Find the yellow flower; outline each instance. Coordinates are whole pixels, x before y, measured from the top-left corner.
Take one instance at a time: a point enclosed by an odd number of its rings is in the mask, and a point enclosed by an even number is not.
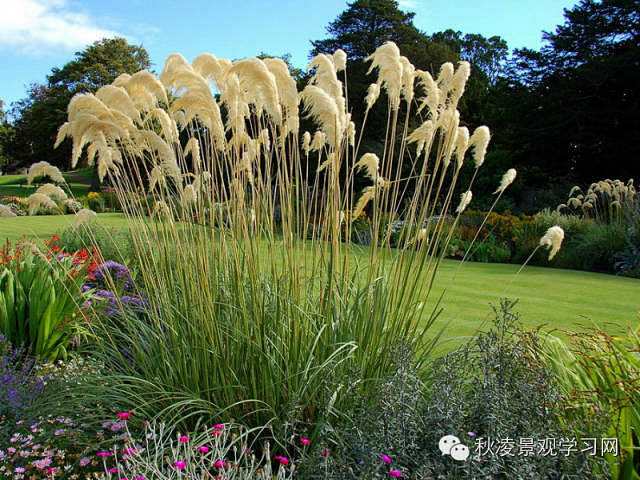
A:
[[[96,192],[89,192],[88,196],[86,197],[89,199],[98,198],[100,197],[100,193]]]

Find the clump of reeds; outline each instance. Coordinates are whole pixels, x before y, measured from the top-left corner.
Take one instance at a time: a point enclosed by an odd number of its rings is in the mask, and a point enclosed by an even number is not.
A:
[[[124,314],[116,324],[109,319],[90,324],[106,363],[115,373],[109,392],[101,392],[150,415],[173,415],[187,422],[191,416],[209,412],[257,425],[278,424],[292,410],[308,426],[340,405],[342,386],[331,382],[333,372],[347,366],[364,379],[382,378],[391,364],[394,347],[401,343],[412,351],[418,367],[423,363],[436,336],[427,334],[437,314],[438,302],[428,297],[458,217],[472,200],[472,179],[460,201],[454,195],[464,161],[472,161],[476,172],[483,164],[491,134],[485,125],[471,133],[461,122],[457,106],[469,75],[469,63],[443,65],[437,78],[415,68],[389,41],[367,58],[377,76],[361,105],[347,106],[345,52],[317,56],[310,62],[311,80],[301,93],[282,60],[256,58],[232,61],[204,53],[190,63],[179,54],[170,55],[159,78],[148,72],[122,76],[96,94],[76,95],[69,106],[69,117],[58,137],[72,136],[74,164],[86,148],[90,163],[97,160],[101,177],[107,175],[114,186],[129,222],[140,278],[139,287],[150,305],[143,319]],[[387,104],[388,129],[383,152],[358,152],[367,124],[355,126],[348,108],[370,108],[379,101]],[[356,252],[351,242],[353,222],[363,210],[370,212],[372,245]],[[313,119],[315,132],[299,132],[300,114]],[[500,195],[516,175],[510,171],[496,190]],[[391,236],[399,231],[398,249],[391,249]],[[366,186],[358,192],[356,179],[366,179]]]
[[[585,192],[577,185],[571,189],[567,203],[560,204],[557,208],[558,213],[564,210],[571,214],[576,214],[585,218],[590,218],[602,223],[614,223],[618,224],[626,222],[633,210],[637,210],[640,203],[640,198],[634,185],[633,179],[629,179],[626,184],[620,180],[605,179],[591,184]]]

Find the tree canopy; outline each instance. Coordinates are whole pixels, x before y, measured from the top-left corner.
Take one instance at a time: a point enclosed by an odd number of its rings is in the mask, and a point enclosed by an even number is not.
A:
[[[28,96],[15,105],[12,112],[14,117],[15,137],[7,146],[8,153],[17,165],[25,165],[45,159],[52,164],[64,168],[69,167],[70,155],[70,147],[67,141],[54,151],[53,147],[58,129],[66,120],[66,108],[73,95],[82,92],[94,92],[103,85],[110,83],[122,73],[134,73],[150,66],[149,54],[142,46],[129,45],[122,37],[97,41],[86,49],[75,53],[75,58],[60,68],[53,68],[45,83],[31,85],[28,90]]]
[[[495,125],[498,145],[510,153],[517,165],[521,166],[528,182],[533,185],[548,186],[550,181],[592,182],[606,177],[626,179],[640,174],[638,163],[640,148],[632,139],[640,134],[638,114],[640,107],[640,2],[636,0],[583,0],[570,10],[565,10],[565,22],[553,32],[544,32],[545,45],[539,52],[528,49],[516,50],[503,79],[492,93],[497,102],[490,122]]]

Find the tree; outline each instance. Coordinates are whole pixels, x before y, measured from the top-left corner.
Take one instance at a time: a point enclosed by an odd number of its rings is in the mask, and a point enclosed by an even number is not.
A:
[[[505,77],[497,84],[496,111],[497,141],[502,148],[511,152],[515,163],[520,165],[528,183],[547,187],[552,180],[587,183],[607,177],[624,179],[640,175],[640,147],[635,139],[640,133],[638,114],[640,105],[640,0],[583,0],[571,10],[565,10],[565,23],[552,32],[544,32],[545,45],[539,52],[527,49],[516,50]]]
[[[13,109],[14,123],[16,134],[10,146],[11,153],[18,164],[25,165],[41,160],[46,160],[55,165],[65,169],[69,166],[71,157],[69,140],[65,142],[57,150],[53,148],[58,128],[67,120],[66,108],[73,95],[84,92],[94,92],[102,86],[110,83],[122,73],[134,73],[150,66],[149,53],[141,46],[130,45],[122,38],[99,40],[86,49],[75,54],[76,58],[60,68],[53,68],[45,83],[31,85],[26,98],[16,103]]]
[[[2,100],[0,100],[0,172],[3,166],[9,163],[9,158],[6,153],[6,146],[12,141],[15,134],[13,127],[9,124],[7,120],[6,115],[3,108],[4,104]]]

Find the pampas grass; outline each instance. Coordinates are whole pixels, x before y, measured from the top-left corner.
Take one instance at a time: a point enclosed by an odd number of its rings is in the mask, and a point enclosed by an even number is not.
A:
[[[29,215],[31,216],[43,210],[53,210],[58,208],[57,204],[48,196],[44,194],[40,193],[34,193],[27,198],[28,210]]]
[[[46,184],[39,187],[36,191],[36,193],[42,194],[47,196],[56,202],[59,202],[67,199],[67,195],[65,191],[59,187],[55,185],[51,184]]]
[[[11,208],[5,205],[1,204],[0,205],[0,217],[13,217],[17,216],[11,209]]]
[[[57,167],[50,165],[47,161],[43,161],[32,164],[30,167],[27,176],[27,183],[30,185],[36,177],[48,177],[52,181],[56,183],[64,183],[65,181],[60,171]]]
[[[346,57],[341,52],[312,59],[313,80],[298,94],[284,64],[274,59],[225,60],[204,53],[190,63],[180,55],[170,55],[160,76],[118,77],[113,86],[126,89],[143,122],[138,124],[135,114],[117,110],[119,92],[106,90],[100,103],[88,98],[75,103],[63,133],[71,135],[75,146],[120,154],[105,172],[115,187],[133,236],[134,253],[140,274],[139,287],[149,302],[144,321],[123,312],[124,323],[101,317],[91,324],[95,350],[111,372],[109,388],[98,384],[88,395],[114,400],[148,418],[159,416],[193,426],[195,416],[236,419],[256,427],[286,428],[288,415],[294,415],[305,428],[313,429],[322,419],[343,407],[343,388],[335,381],[335,372],[347,369],[366,381],[356,386],[366,391],[388,372],[397,344],[408,348],[418,369],[424,367],[437,336],[429,332],[441,306],[429,294],[457,219],[471,200],[471,179],[456,210],[455,199],[461,165],[472,147],[477,170],[482,164],[489,140],[488,128],[478,129],[472,136],[460,123],[457,103],[468,74],[465,66],[445,65],[425,93],[414,87],[415,77],[429,84],[429,77],[418,71],[388,41],[368,58],[377,76],[360,106],[368,111],[384,91],[389,130],[382,152],[357,154],[367,124],[354,125],[346,104]],[[371,244],[361,265],[353,261],[351,240],[354,223],[364,211],[370,219]],[[412,104],[425,105],[429,117],[411,132]],[[299,135],[297,121],[302,112],[314,123],[313,131]],[[398,120],[402,98],[407,102],[406,121]],[[92,214],[83,209],[75,218],[90,218]],[[455,154],[456,168],[447,168]]]

